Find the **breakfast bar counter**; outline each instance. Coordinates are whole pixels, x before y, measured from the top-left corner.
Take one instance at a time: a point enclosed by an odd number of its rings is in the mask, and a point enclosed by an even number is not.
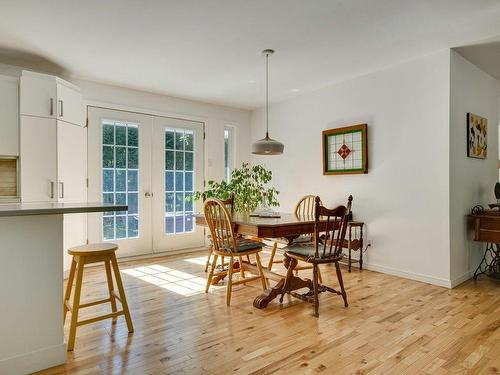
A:
[[[99,203],[34,203],[0,204],[0,374],[25,374],[66,363],[66,348],[63,327],[63,252],[63,218],[64,214],[128,210],[128,206]]]

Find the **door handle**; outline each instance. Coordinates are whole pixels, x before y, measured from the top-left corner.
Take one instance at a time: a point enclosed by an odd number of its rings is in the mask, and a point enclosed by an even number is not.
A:
[[[146,192],[145,195],[146,199],[147,198],[153,197],[153,193],[151,192]]]
[[[63,117],[64,110],[63,107],[63,100],[59,100],[60,106],[60,115],[58,116]]]
[[[53,199],[54,197],[54,181],[50,180],[50,198]]]
[[[60,190],[59,194],[60,198],[64,198],[64,182],[61,181],[59,182],[60,186]]]
[[[53,116],[54,114],[54,99],[52,98],[50,98],[50,116]]]

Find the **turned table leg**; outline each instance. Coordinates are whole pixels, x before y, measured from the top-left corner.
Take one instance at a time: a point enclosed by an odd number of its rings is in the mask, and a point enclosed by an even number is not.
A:
[[[289,293],[299,289],[306,288],[313,289],[313,284],[311,280],[307,279],[304,280],[299,277],[293,275],[293,272],[298,262],[296,259],[288,257],[285,253],[284,264],[287,269],[287,276],[283,278],[272,288],[268,289],[256,298],[253,303],[254,307],[261,309],[266,308],[271,301],[280,295],[280,303],[285,293]]]

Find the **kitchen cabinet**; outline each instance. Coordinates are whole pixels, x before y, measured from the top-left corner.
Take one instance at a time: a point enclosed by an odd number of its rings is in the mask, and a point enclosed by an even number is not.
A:
[[[52,202],[57,201],[57,123],[55,119],[29,116],[21,116],[20,127],[20,174],[21,200],[24,202]]]
[[[57,160],[58,202],[80,202],[86,200],[85,157],[85,128],[58,120],[57,121]]]
[[[50,118],[45,118],[21,115],[21,156],[20,160],[21,182],[21,201],[26,202],[55,201],[53,202],[80,202],[86,200],[85,161],[85,128],[66,122]]]
[[[57,119],[77,125],[83,126],[84,122],[84,115],[81,91],[78,87],[57,77],[28,71],[23,71],[20,80],[20,114],[22,115]]]
[[[19,126],[19,81],[18,77],[0,75],[0,156],[19,156],[19,136],[18,132]]]

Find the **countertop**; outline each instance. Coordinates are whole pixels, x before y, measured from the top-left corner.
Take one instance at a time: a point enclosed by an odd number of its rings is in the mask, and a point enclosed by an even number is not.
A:
[[[120,205],[98,202],[82,202],[60,203],[41,202],[39,203],[28,203],[0,204],[0,217],[36,215],[64,214],[77,213],[99,212],[118,211],[128,211],[128,205]]]

